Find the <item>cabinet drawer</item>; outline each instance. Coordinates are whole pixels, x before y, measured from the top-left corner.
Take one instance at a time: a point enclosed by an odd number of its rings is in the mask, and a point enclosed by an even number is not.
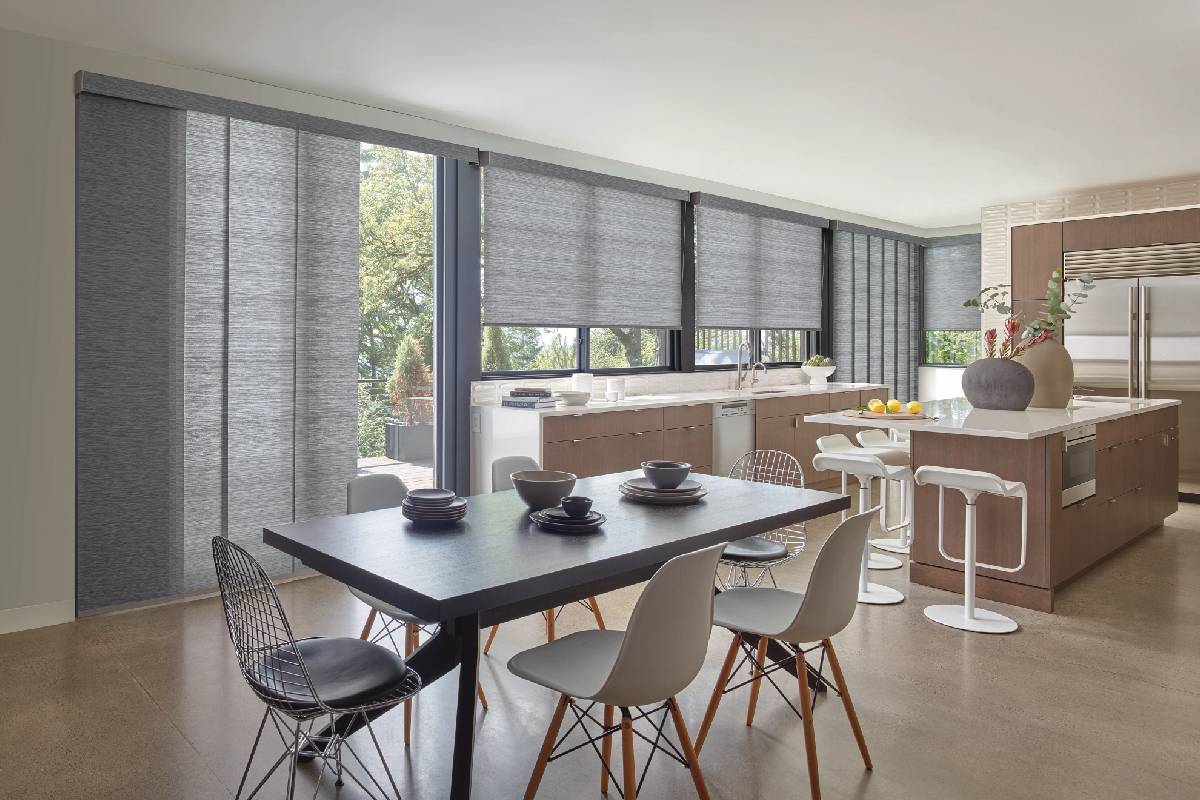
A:
[[[886,388],[862,390],[858,393],[859,397],[856,406],[866,406],[871,399],[878,399],[885,402],[890,398],[890,391]]]
[[[686,461],[694,465],[712,464],[712,427],[708,425],[669,429],[663,433],[663,459]]]
[[[664,417],[663,424],[664,429],[691,427],[702,425],[711,425],[713,421],[713,412],[711,404],[697,404],[699,405],[677,406],[663,408]]]
[[[602,468],[599,474],[607,474],[640,468],[641,462],[663,458],[663,431],[646,431],[599,438]]]
[[[862,404],[860,399],[861,395],[860,391],[856,390],[854,391],[840,392],[828,394],[828,408],[832,411],[844,410],[856,407]]]
[[[542,465],[544,469],[570,472],[582,478],[603,474],[606,451],[605,440],[601,438],[594,438],[543,443],[542,454]]]
[[[756,418],[771,418],[798,415],[802,416],[829,411],[829,395],[825,394],[818,395],[806,395],[791,397],[760,398],[756,400]]]
[[[1098,450],[1111,447],[1127,440],[1127,418],[1098,423],[1096,445]]]
[[[542,422],[543,442],[554,442],[630,433],[652,431],[661,431],[663,426],[663,408],[634,410],[544,417]]]

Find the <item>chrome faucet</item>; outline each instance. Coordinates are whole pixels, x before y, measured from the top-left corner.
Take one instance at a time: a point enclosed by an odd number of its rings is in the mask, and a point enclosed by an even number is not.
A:
[[[736,390],[740,391],[744,389],[745,370],[743,369],[742,352],[745,351],[746,355],[746,363],[749,363],[751,356],[750,345],[748,341],[743,341],[738,348],[737,365],[736,386]]]
[[[755,362],[750,369],[750,387],[752,388],[757,385],[759,379],[756,375],[757,370],[761,367],[764,378],[767,371],[766,365],[761,362]]]

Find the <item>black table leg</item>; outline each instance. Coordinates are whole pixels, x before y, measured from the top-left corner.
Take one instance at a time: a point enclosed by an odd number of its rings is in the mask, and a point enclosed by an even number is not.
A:
[[[452,623],[457,647],[460,671],[456,715],[454,749],[452,761],[451,800],[467,800],[471,797],[472,772],[478,675],[479,641],[480,622],[478,613],[457,619]]]

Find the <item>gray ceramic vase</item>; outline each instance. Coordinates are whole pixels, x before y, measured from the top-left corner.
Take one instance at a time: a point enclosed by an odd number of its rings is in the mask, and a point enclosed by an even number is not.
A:
[[[1010,359],[996,358],[982,358],[971,363],[963,373],[962,386],[965,396],[972,406],[980,409],[1022,411],[1027,408],[1034,394],[1035,383],[1033,374],[1024,366]]]

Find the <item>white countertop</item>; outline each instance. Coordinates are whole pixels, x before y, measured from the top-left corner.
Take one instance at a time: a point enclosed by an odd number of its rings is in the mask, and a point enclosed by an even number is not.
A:
[[[1028,440],[1063,432],[1083,425],[1096,424],[1157,409],[1180,404],[1178,399],[1138,399],[1107,397],[1094,397],[1074,400],[1068,409],[1031,409],[1024,411],[1004,411],[975,409],[963,398],[923,402],[925,414],[936,419],[913,421],[850,417],[834,412],[805,416],[806,422],[913,431],[923,431],[984,437]]]
[[[633,410],[741,400],[753,400],[779,397],[800,396],[888,388],[882,384],[860,383],[831,383],[821,387],[816,387],[806,384],[792,384],[773,386],[764,386],[751,390],[715,390],[696,392],[678,392],[666,394],[632,396],[622,401],[611,402],[594,400],[583,406],[571,406],[559,405],[553,408],[537,409],[504,408],[498,402],[477,404],[473,407],[520,414],[537,414],[543,416],[557,416],[607,412],[619,410]]]

